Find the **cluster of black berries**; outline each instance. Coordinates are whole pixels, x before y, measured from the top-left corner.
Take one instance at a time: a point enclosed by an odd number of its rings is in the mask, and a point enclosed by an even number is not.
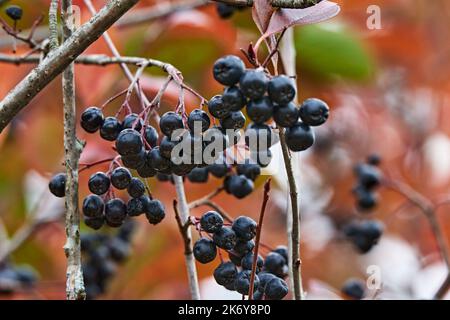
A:
[[[159,200],[155,200],[146,194],[146,188],[144,184],[140,179],[133,177],[128,169],[123,167],[117,167],[113,171],[106,174],[102,172],[97,172],[90,177],[88,184],[89,189],[92,193],[83,199],[82,209],[84,216],[84,221],[87,226],[95,230],[100,229],[105,223],[111,227],[119,227],[123,224],[127,217],[135,217],[144,214],[151,224],[157,224],[163,220],[165,216],[165,209],[163,204]],[[49,189],[56,197],[64,197],[65,191],[66,175],[61,173],[54,176],[49,183]],[[120,190],[126,189],[131,198],[125,203],[122,199],[118,198],[110,197],[112,186]]]
[[[344,227],[344,232],[345,236],[349,239],[358,250],[362,254],[369,252],[379,241],[383,233],[383,225],[380,221],[374,220],[364,220],[362,221],[355,221],[350,223]]]
[[[21,7],[16,5],[10,5],[12,6],[8,6],[5,10],[5,14],[6,13],[8,17],[15,21],[17,21],[21,19],[23,15],[23,11]]]
[[[292,102],[296,94],[296,90],[291,78],[281,75],[272,77],[261,68],[255,69],[246,69],[242,60],[236,56],[230,55],[221,58],[215,62],[213,71],[214,77],[217,81],[226,87],[223,93],[212,98],[208,103],[209,111],[214,117],[219,119],[222,127],[226,129],[241,129],[245,126],[246,118],[241,110],[246,106],[246,114],[252,122],[247,128],[246,135],[246,143],[253,155],[252,159],[261,165],[261,159],[270,159],[269,148],[274,143],[272,129],[267,123],[272,118],[279,127],[286,128],[286,142],[291,151],[296,152],[305,150],[313,145],[315,138],[312,126],[319,126],[327,121],[329,114],[329,108],[325,102],[314,98],[305,100],[299,108]],[[268,162],[262,164],[267,165]]]
[[[203,236],[194,244],[193,252],[195,257],[198,262],[205,264],[213,261],[216,257],[218,250],[224,250],[228,253],[229,261],[222,261],[218,267],[214,270],[214,277],[217,283],[230,290],[236,291],[243,295],[248,295],[250,287],[251,272],[254,258],[253,250],[255,246],[254,239],[257,229],[257,225],[255,221],[249,217],[243,216],[236,218],[230,226],[225,225],[223,220],[219,213],[213,211],[209,211],[202,216],[196,223],[197,228],[202,235],[203,231],[209,235]],[[284,247],[279,247],[267,255],[264,260],[259,254],[257,258],[256,273],[254,283],[254,299],[259,300],[264,298],[269,299],[282,299],[288,294],[288,288],[286,283],[283,279],[287,273],[287,249]]]
[[[347,298],[349,298],[355,300],[362,300],[365,296],[365,283],[362,281],[358,279],[348,279],[344,284],[341,290],[342,294]]]
[[[117,269],[117,265],[124,262],[129,256],[131,252],[130,247],[131,237],[135,227],[132,220],[127,220],[115,235],[97,233],[81,234],[81,248],[83,256],[83,263],[82,267],[87,297],[89,299],[94,299],[105,292],[108,282],[114,275]]]
[[[245,10],[243,9],[248,8],[245,6],[233,5],[219,2],[219,3],[216,4],[216,7],[218,15],[223,19],[227,19],[232,17],[235,12],[239,10],[240,11]]]
[[[6,263],[0,264],[0,294],[11,294],[20,289],[24,289],[32,287],[35,283],[37,279],[37,274],[35,270],[28,266],[16,266],[8,262],[4,262]]]
[[[353,192],[356,198],[358,208],[364,211],[372,209],[377,205],[377,196],[374,190],[380,185],[381,177],[381,173],[377,167],[380,163],[380,157],[376,155],[370,155],[365,163],[361,163],[355,166],[354,172],[355,172],[357,179],[357,185],[354,187]]]

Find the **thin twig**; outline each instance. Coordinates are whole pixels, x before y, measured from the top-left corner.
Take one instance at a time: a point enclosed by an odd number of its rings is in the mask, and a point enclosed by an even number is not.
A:
[[[253,256],[253,262],[252,266],[250,282],[249,295],[248,299],[253,301],[254,284],[258,257],[260,241],[262,230],[264,217],[268,200],[269,200],[270,187],[271,179],[269,178],[266,182],[264,186],[264,196],[259,219],[256,236],[255,242],[255,246]]]
[[[51,51],[55,49],[59,46],[58,33],[58,10],[59,0],[51,0],[49,11],[49,28],[50,32],[49,39],[49,50]]]
[[[196,268],[195,261],[192,250],[192,240],[189,240],[189,244],[185,242],[185,259],[188,276],[188,281],[192,300],[200,300],[200,293]],[[179,204],[178,209],[175,213],[179,212],[179,216],[182,227],[189,223],[189,207],[186,198],[182,176],[173,175],[178,201],[177,203]],[[185,232],[182,233],[184,238],[192,239],[192,236],[190,228],[186,228]]]

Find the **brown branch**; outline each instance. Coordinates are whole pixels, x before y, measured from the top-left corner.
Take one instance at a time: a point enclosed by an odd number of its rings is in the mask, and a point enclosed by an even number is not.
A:
[[[384,179],[382,183],[385,187],[398,193],[405,197],[409,201],[416,206],[423,212],[429,223],[436,241],[436,243],[442,259],[443,259],[448,271],[448,274],[446,279],[437,292],[434,297],[436,299],[441,299],[450,288],[450,256],[445,236],[437,218],[436,209],[439,206],[433,203],[421,194],[406,184],[399,181]]]
[[[88,47],[100,37],[115,22],[138,2],[138,0],[111,0],[106,4],[104,8],[89,21],[76,30],[64,43],[64,44],[50,54],[13,89],[7,95],[0,103],[0,132],[2,132],[9,122],[45,87],[57,76],[61,73]]]
[[[271,5],[276,8],[302,9],[310,7],[318,3],[323,0],[270,0]],[[250,7],[253,6],[254,2],[253,0],[213,0],[211,1],[219,2],[231,5],[238,6],[246,6]]]
[[[298,202],[298,192],[291,161],[291,155],[286,143],[285,132],[283,128],[279,128],[279,135],[285,167],[288,179],[292,214],[292,227],[289,231],[291,236],[289,241],[291,249],[289,262],[290,266],[293,285],[293,294],[295,300],[299,300],[303,299],[303,291],[301,271],[300,248],[300,218]]]
[[[266,182],[264,186],[264,196],[259,219],[256,236],[255,242],[255,246],[253,256],[253,261],[251,273],[249,293],[249,300],[253,300],[254,283],[255,279],[256,271],[258,256],[260,241],[262,230],[264,217],[266,209],[267,203],[269,198],[271,179],[269,178]]]
[[[216,211],[228,222],[233,222],[233,218],[222,208],[211,200],[212,199],[223,191],[224,189],[225,188],[221,187],[215,190],[209,194],[199,199],[195,200],[190,203],[189,204],[189,209],[193,209],[197,208],[201,206],[208,206],[212,208]]]
[[[196,268],[195,261],[192,250],[192,237],[190,228],[186,227],[189,225],[189,207],[186,198],[182,176],[173,175],[178,201],[175,201],[173,205],[178,204],[180,205],[175,207],[175,213],[178,217],[177,219],[179,227],[181,227],[183,239],[185,240],[185,257],[186,266],[188,277],[188,281],[192,300],[200,300],[200,293]]]
[[[64,140],[66,175],[67,179],[66,186],[65,201],[66,211],[65,216],[66,242],[64,246],[64,250],[67,258],[66,287],[66,295],[68,300],[83,300],[86,298],[81,261],[80,220],[78,188],[78,162],[84,145],[79,142],[76,136],[76,109],[75,86],[74,65],[72,62],[64,71],[62,75],[63,100],[64,112]],[[61,5],[61,19],[63,39],[63,44],[70,38],[74,30],[74,22],[69,19],[73,19],[72,4],[72,0],[62,0]],[[58,44],[57,39],[54,44]]]

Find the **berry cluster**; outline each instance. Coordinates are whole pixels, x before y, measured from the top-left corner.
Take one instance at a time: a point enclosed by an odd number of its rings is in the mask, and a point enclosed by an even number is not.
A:
[[[218,82],[226,87],[222,95],[214,96],[209,102],[208,107],[211,114],[220,121],[221,126],[226,129],[243,129],[246,119],[242,110],[245,106],[247,115],[252,122],[248,127],[246,133],[246,143],[253,155],[252,160],[263,165],[268,165],[271,157],[268,149],[274,142],[272,128],[265,123],[273,119],[279,127],[286,128],[286,142],[290,150],[296,152],[305,150],[313,145],[315,138],[312,126],[319,126],[327,121],[329,114],[329,108],[325,102],[314,98],[305,100],[299,108],[292,102],[296,95],[296,90],[292,80],[285,75],[271,76],[261,68],[253,69],[246,69],[242,60],[236,56],[230,55],[221,58],[215,62],[213,71],[214,77]]]
[[[244,10],[246,7],[247,6],[232,5],[224,3],[217,3],[216,6],[217,12],[219,16],[223,19],[227,19],[232,17],[235,12],[239,10],[240,11]]]
[[[205,264],[213,261],[219,252],[221,262],[214,272],[214,277],[217,283],[230,290],[236,291],[243,295],[249,295],[251,272],[253,265],[254,255],[253,250],[255,246],[254,238],[257,230],[257,224],[253,219],[243,216],[236,218],[231,225],[225,224],[220,214],[214,211],[209,211],[200,218],[195,220],[196,227],[202,237],[195,242],[193,249],[194,256],[198,262]],[[288,291],[287,285],[283,279],[287,273],[287,248],[279,247],[267,255],[264,260],[259,254],[257,258],[256,273],[254,283],[254,299],[281,299],[287,295]],[[221,250],[228,252],[229,261],[223,261]],[[201,235],[207,233],[206,237]]]
[[[357,185],[354,187],[353,192],[356,198],[358,208],[364,211],[372,209],[377,205],[377,196],[374,190],[380,185],[381,177],[381,173],[377,167],[380,162],[379,156],[375,155],[370,155],[365,163],[361,163],[356,166],[354,171],[356,175],[357,179]]]
[[[352,222],[345,226],[344,233],[347,237],[359,251],[360,253],[364,254],[370,251],[378,242],[383,232],[383,224],[376,220],[367,220],[363,221],[357,222]]]
[[[0,294],[10,294],[15,292],[16,290],[24,288],[29,288],[34,285],[37,279],[37,274],[35,270],[28,266],[15,266],[9,263],[0,264]]]
[[[89,299],[93,299],[105,292],[108,281],[116,274],[117,265],[125,261],[130,254],[130,243],[132,234],[134,229],[134,223],[129,219],[118,231],[116,235],[112,235],[97,233],[81,234],[81,248],[83,255],[83,263],[82,267],[87,297]]]

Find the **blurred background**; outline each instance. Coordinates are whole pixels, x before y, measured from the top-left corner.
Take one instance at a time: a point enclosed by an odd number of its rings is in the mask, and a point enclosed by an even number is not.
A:
[[[379,191],[379,204],[371,214],[358,213],[351,190],[355,183],[353,166],[375,152],[382,157],[381,171],[406,183],[432,201],[450,195],[450,11],[450,2],[443,0],[347,0],[338,2],[342,12],[331,21],[315,25],[295,27],[299,101],[315,96],[327,101],[331,109],[330,121],[316,131],[317,139],[315,147],[293,159],[300,192],[302,264],[304,286],[309,299],[343,299],[340,289],[349,278],[366,279],[368,266],[377,266],[383,285],[374,298],[422,299],[431,298],[447,274],[428,222],[421,212],[410,206],[397,210],[405,198],[382,187]],[[64,201],[51,196],[47,188],[49,177],[63,170],[63,124],[61,86],[58,78],[37,96],[0,137],[0,252],[5,250],[8,235],[19,245],[2,262],[23,268],[24,277],[36,274],[37,282],[31,287],[21,286],[12,290],[0,290],[0,299],[65,299],[65,259],[63,248],[65,233],[62,219]],[[220,19],[214,3],[193,9],[177,12],[156,20],[135,24],[122,23],[109,32],[122,55],[156,58],[173,64],[181,70],[187,83],[208,98],[223,90],[213,79],[211,69],[215,60],[226,54],[237,54],[260,37],[248,9],[238,11],[229,19]],[[119,266],[100,299],[180,299],[189,298],[182,243],[170,205],[175,195],[172,184],[149,179],[153,194],[167,205],[167,218],[156,228],[140,217],[132,235],[131,256]],[[118,66],[101,67],[76,65],[77,102],[79,114],[89,105],[99,105],[129,85]],[[279,149],[274,147],[274,161],[280,165],[279,174],[273,175],[273,187],[261,240],[269,246],[286,245],[287,186]],[[377,219],[383,221],[385,230],[379,244],[362,256],[342,234],[342,226],[355,219]],[[260,177],[256,183],[259,188],[243,201],[224,194],[215,200],[232,216],[249,215],[256,220],[263,194],[262,185],[267,177]],[[215,284],[211,274],[219,261],[205,265],[197,264],[203,297],[207,299],[241,298]],[[110,145],[96,135],[88,135],[79,129],[79,137],[88,141],[80,162],[87,163],[112,156]],[[1,63],[0,97],[4,97],[31,69],[31,65],[17,65]],[[25,12],[18,28],[29,29],[36,18],[48,11],[49,0],[12,0],[6,2],[22,6]],[[200,198],[222,184],[220,179],[210,178],[207,185],[186,182],[189,200]],[[165,78],[158,70],[148,69],[141,84],[149,96],[154,95]],[[179,2],[142,0],[122,21],[152,6],[158,7]],[[371,4],[380,7],[381,28],[372,30],[367,25]],[[436,214],[445,233],[450,235],[450,207],[442,207]],[[166,111],[176,107],[178,91],[174,88],[164,96],[162,109]],[[102,167],[95,167],[80,174],[80,197],[88,195],[87,182],[89,175]],[[111,55],[103,39],[99,39],[86,52]],[[11,39],[0,30],[0,53],[12,53]],[[83,22],[91,16],[81,0],[73,0],[81,9]],[[187,95],[187,108],[194,109],[198,101]],[[193,215],[200,216],[207,208],[194,209]],[[108,107],[112,115],[119,106],[119,102]],[[107,1],[95,0],[94,5],[99,8]],[[27,52],[27,48],[18,46],[18,55]],[[83,232],[91,232],[83,225]],[[104,229],[104,233],[116,232]]]

